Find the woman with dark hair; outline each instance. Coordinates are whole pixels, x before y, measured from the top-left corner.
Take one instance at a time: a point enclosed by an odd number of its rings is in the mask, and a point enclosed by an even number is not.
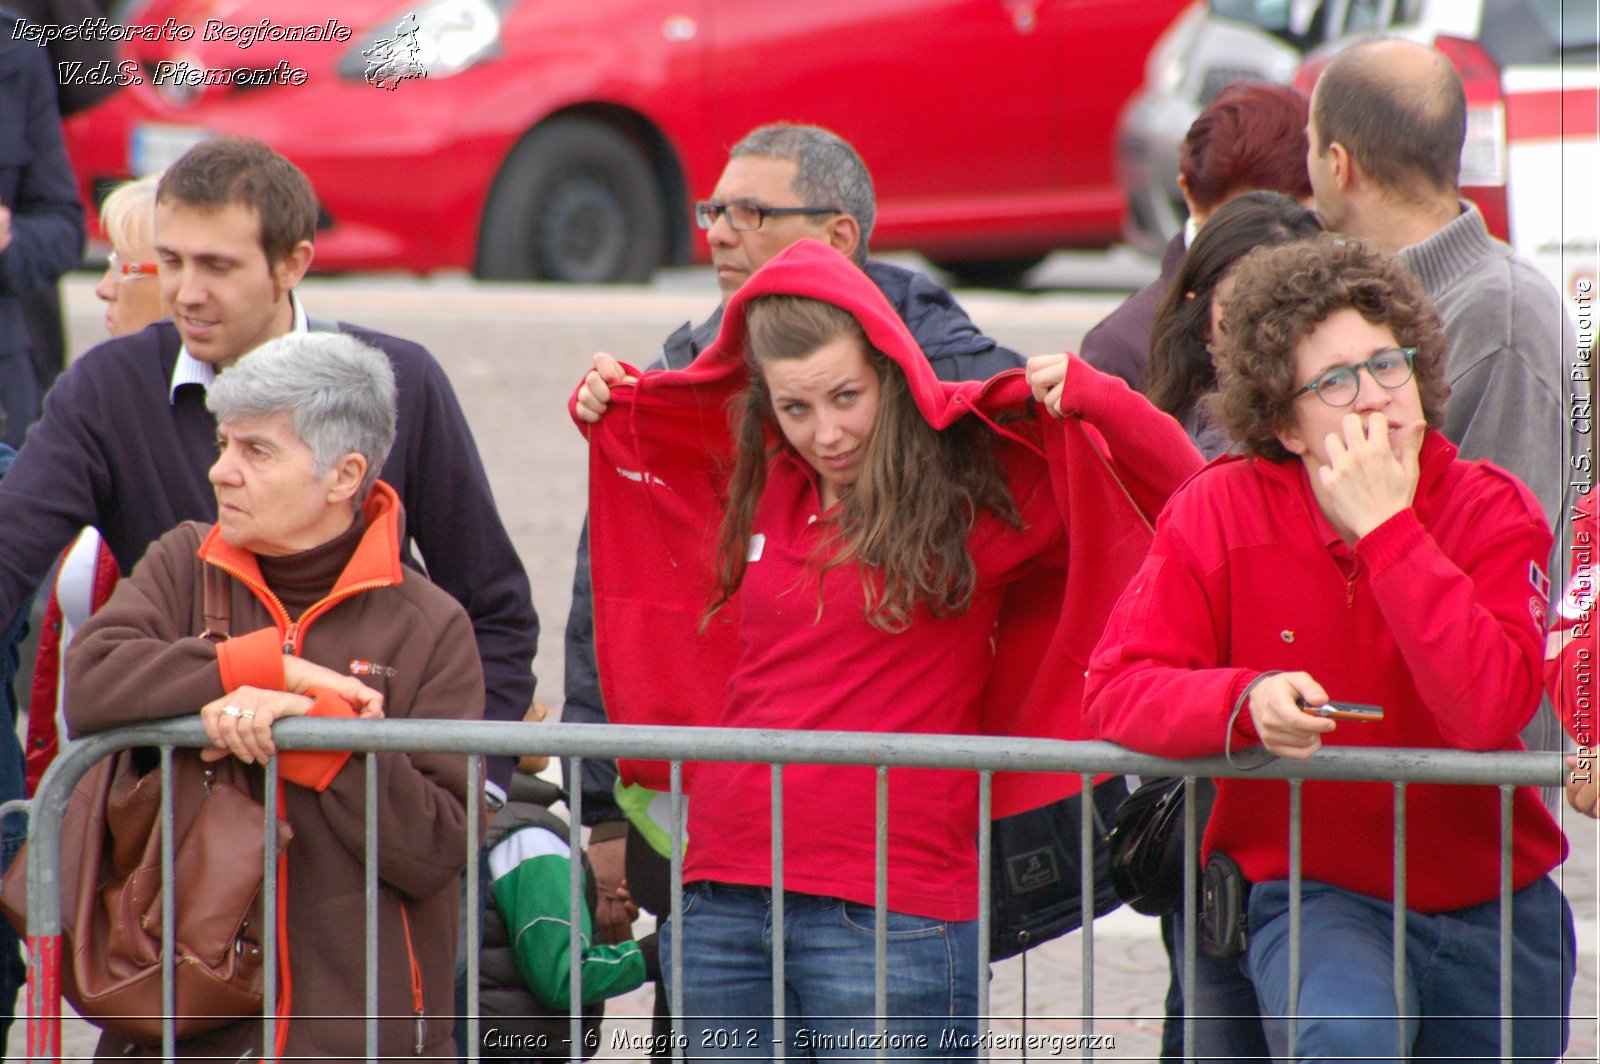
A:
[[[1224,88],[1191,124],[1181,148],[1177,182],[1189,214],[1188,222],[1170,241],[1162,256],[1159,278],[1129,298],[1087,333],[1080,348],[1083,358],[1098,368],[1123,378],[1134,389],[1146,391],[1152,325],[1160,298],[1171,289],[1186,248],[1192,246],[1210,217],[1233,198],[1253,190],[1271,190],[1309,204],[1313,193],[1306,164],[1309,104],[1305,96],[1291,86],[1253,82],[1237,82]]]
[[[1443,374],[1446,343],[1436,310],[1403,267],[1360,245],[1324,236],[1252,252],[1235,268],[1218,348],[1219,419],[1242,454],[1215,461],[1174,495],[1143,566],[1115,611],[1093,659],[1084,708],[1103,738],[1173,759],[1260,752],[1296,760],[1315,758],[1323,746],[1515,751],[1540,698],[1545,563],[1552,540],[1537,501],[1524,485],[1489,463],[1466,461],[1438,431],[1449,392]],[[1208,874],[1232,861],[1247,887],[1248,927],[1237,962],[1255,989],[1272,1055],[1285,1060],[1291,1011],[1299,1018],[1293,1059],[1557,1059],[1565,1043],[1575,952],[1571,909],[1548,873],[1564,858],[1565,840],[1533,787],[1516,787],[1504,828],[1498,787],[1410,783],[1405,790],[1405,833],[1396,835],[1395,790],[1387,781],[1306,780],[1299,787],[1299,903],[1292,916],[1291,792],[1284,782],[1247,777],[1222,779],[1202,847]],[[1510,964],[1510,1053],[1500,1046],[1501,990],[1491,973]],[[1509,832],[1509,898],[1501,899],[1502,831]],[[1291,935],[1299,924],[1298,983],[1291,988]],[[1395,971],[1395,927],[1406,933],[1405,965]],[[1333,703],[1380,707],[1354,718]],[[1404,886],[1396,884],[1396,844],[1402,846]],[[1501,930],[1501,903],[1510,905],[1510,926]]]
[[[1215,325],[1220,319],[1220,296],[1226,294],[1226,277],[1236,262],[1255,247],[1279,245],[1324,231],[1316,214],[1277,192],[1255,191],[1237,197],[1218,210],[1194,240],[1158,307],[1151,335],[1149,377],[1146,393],[1152,404],[1179,420],[1208,461],[1229,448],[1227,437],[1215,423],[1202,400],[1217,387],[1211,351]]]
[[[1141,525],[1200,461],[1179,427],[1116,380],[1079,364],[1045,405],[1076,415],[1060,423],[1042,414],[1019,371],[984,382],[942,384],[872,280],[832,249],[804,240],[774,258],[729,300],[718,340],[688,370],[635,376],[604,355],[575,395],[575,415],[592,426],[591,528],[598,656],[612,718],[785,730],[1082,735],[1076,710],[1088,645],[1148,539]],[[770,1058],[774,1037],[821,1057],[855,1055],[887,1038],[897,1056],[971,1057],[977,1041],[977,782],[970,773],[898,768],[887,773],[887,1018],[875,1018],[876,775],[872,768],[797,764],[784,767],[781,880],[775,875],[770,765],[704,762],[690,766],[684,904],[663,933],[663,970],[679,951],[691,1056]],[[1039,805],[1067,793],[1058,780],[1024,779],[1009,796],[996,783],[995,816]],[[785,966],[774,987],[770,932],[775,888],[782,888]],[[1069,594],[1063,572],[1089,558]],[[615,545],[620,523],[636,533],[624,549]],[[1106,474],[1107,460],[1126,484],[1132,502]],[[774,1027],[774,999],[782,1002],[786,1029]],[[648,667],[636,649],[649,639]]]

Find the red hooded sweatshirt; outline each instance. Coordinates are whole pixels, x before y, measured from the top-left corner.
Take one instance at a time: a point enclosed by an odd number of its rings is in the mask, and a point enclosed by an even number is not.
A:
[[[1082,413],[1059,422],[1036,408],[1021,370],[982,382],[939,382],[894,309],[860,269],[826,245],[803,240],[775,257],[729,300],[718,340],[684,371],[643,374],[636,386],[613,387],[612,405],[591,436],[590,525],[597,657],[609,718],[624,723],[1086,738],[1079,710],[1087,661],[1105,618],[1150,545],[1153,515],[1202,461],[1180,426],[1115,379],[1074,360],[1063,406]],[[996,429],[996,453],[1027,527],[1019,533],[985,512],[967,542],[979,574],[971,607],[959,617],[938,618],[918,609],[908,630],[889,635],[865,620],[859,568],[841,565],[818,583],[813,550],[826,525],[812,470],[785,446],[773,458],[753,529],[762,544],[738,594],[699,630],[715,586],[715,548],[734,450],[727,403],[745,390],[745,306],[768,293],[808,296],[846,308],[860,321],[871,343],[903,369],[919,411],[937,429],[971,414]],[[890,908],[944,920],[976,916],[976,782],[971,774],[909,769],[889,773]],[[873,897],[874,776],[870,769],[791,765],[785,775],[785,888],[871,904]],[[701,763],[685,771],[691,811],[685,877],[770,886],[770,773],[765,766]],[[995,778],[995,816],[1035,807],[1077,790],[1079,778],[1012,774]],[[666,789],[666,763],[622,761],[624,779]]]

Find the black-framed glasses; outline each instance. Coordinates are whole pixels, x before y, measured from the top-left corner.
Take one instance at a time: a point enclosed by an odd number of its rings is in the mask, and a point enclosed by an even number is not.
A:
[[[1352,405],[1360,392],[1360,370],[1366,369],[1377,384],[1387,390],[1398,388],[1411,379],[1417,347],[1395,347],[1379,351],[1365,361],[1352,365],[1331,367],[1293,394],[1292,399],[1309,392],[1315,392],[1320,400],[1331,407],[1342,408]]]
[[[768,207],[744,201],[729,203],[708,200],[697,202],[694,207],[696,223],[700,229],[709,230],[715,225],[718,219],[726,216],[730,228],[736,231],[753,231],[759,229],[767,217],[821,215],[842,213],[842,208],[817,206],[779,207]]]

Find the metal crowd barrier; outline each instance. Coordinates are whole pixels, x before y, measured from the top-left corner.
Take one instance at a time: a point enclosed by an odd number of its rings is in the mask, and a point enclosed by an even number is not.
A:
[[[1560,786],[1565,765],[1555,753],[1479,753],[1433,749],[1324,748],[1309,762],[1270,760],[1256,768],[1234,767],[1220,757],[1180,762],[1142,755],[1108,743],[990,737],[598,725],[392,720],[375,723],[297,718],[276,724],[273,739],[283,749],[350,750],[367,755],[366,922],[367,1059],[378,1056],[376,753],[425,752],[498,755],[547,754],[566,759],[566,780],[579,780],[582,758],[632,758],[670,761],[672,825],[671,896],[674,912],[682,911],[683,765],[685,761],[766,762],[772,766],[774,884],[782,883],[782,769],[788,763],[866,766],[877,768],[877,836],[875,1017],[886,1015],[887,771],[892,766],[975,771],[979,781],[979,1018],[989,1018],[990,785],[997,770],[1078,774],[1086,791],[1095,775],[1186,776],[1187,784],[1184,938],[1186,979],[1185,1044],[1192,1053],[1196,877],[1195,779],[1236,776],[1288,780],[1291,797],[1290,855],[1291,921],[1289,1052],[1293,1058],[1300,951],[1301,780],[1390,781],[1395,787],[1395,973],[1405,968],[1405,798],[1410,783],[1494,785],[1501,793],[1500,948],[1501,1057],[1511,1056],[1511,808],[1515,786]],[[80,777],[101,758],[131,746],[161,746],[163,783],[170,784],[172,748],[208,745],[199,719],[191,717],[118,729],[68,743],[45,775],[30,805],[27,1054],[35,1062],[61,1059],[61,990],[60,833],[67,800]],[[1082,827],[1083,971],[1081,1060],[1094,1058],[1093,804],[1084,801]],[[280,784],[275,760],[265,770],[266,846],[263,893],[266,926],[276,926],[276,793]],[[583,1040],[580,920],[570,923],[570,1059],[582,1059]],[[466,870],[469,927],[479,927],[479,818],[469,817]],[[467,1059],[479,1058],[478,950],[467,951]],[[278,941],[263,935],[265,986],[263,1045],[273,1045]],[[175,1056],[171,941],[166,939],[163,959],[164,1057]],[[681,949],[673,953],[670,976],[675,1049],[683,1048]],[[782,977],[775,977],[773,1059],[784,1060]],[[774,976],[782,971],[783,891],[774,890]],[[571,794],[571,850],[581,852],[581,792]],[[573,861],[569,896],[581,904],[581,862]],[[163,926],[174,926],[174,891],[163,891]],[[479,760],[469,761],[468,794],[481,790]],[[1404,1038],[1403,982],[1397,977],[1397,1033]],[[171,881],[170,832],[163,845],[163,882]],[[170,824],[169,786],[164,785],[162,816]],[[979,1059],[988,1058],[988,1041],[980,1039]],[[877,1059],[887,1059],[888,1046],[880,1040]]]

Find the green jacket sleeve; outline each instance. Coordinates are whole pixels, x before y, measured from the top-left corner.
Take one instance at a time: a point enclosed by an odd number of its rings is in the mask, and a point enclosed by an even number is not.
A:
[[[540,826],[526,826],[507,835],[489,854],[492,895],[505,920],[520,973],[537,997],[553,1008],[570,1009],[570,850],[568,842]],[[639,987],[646,979],[646,963],[637,943],[630,941],[614,945],[593,945],[589,912],[581,910],[582,986],[584,1005],[592,1004]]]

